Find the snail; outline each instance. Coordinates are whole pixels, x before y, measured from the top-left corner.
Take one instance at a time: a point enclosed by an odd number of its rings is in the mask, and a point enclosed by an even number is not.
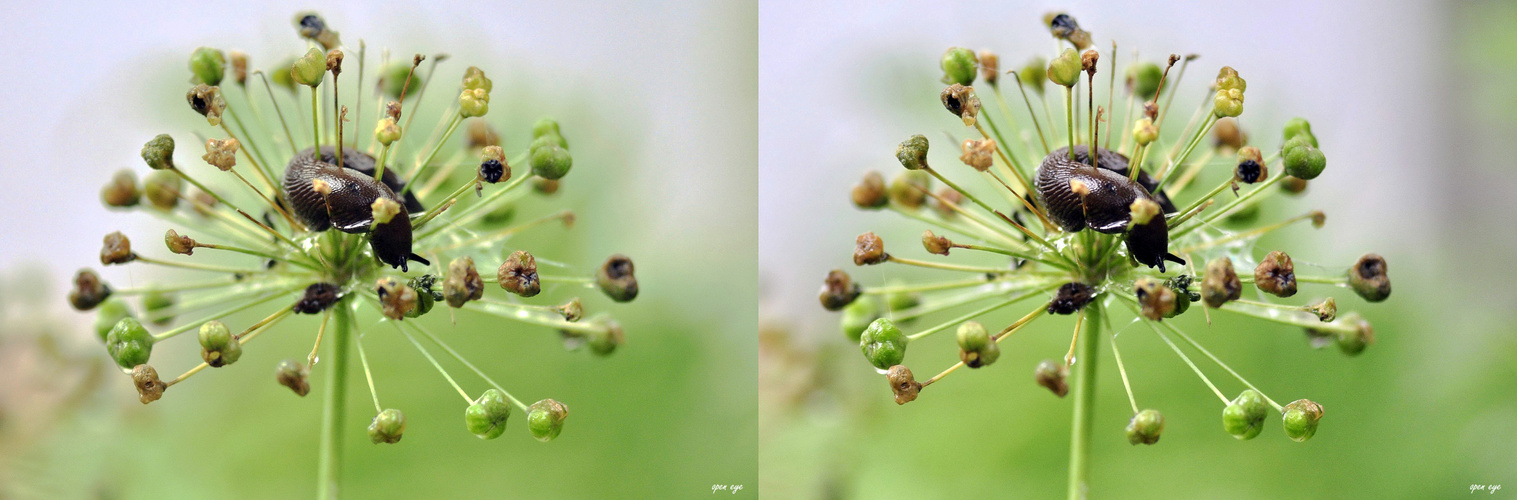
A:
[[[1076,146],[1074,150],[1076,161],[1070,161],[1069,148],[1061,148],[1047,155],[1037,170],[1036,189],[1050,219],[1066,231],[1077,232],[1088,227],[1098,232],[1113,234],[1128,231],[1125,240],[1129,252],[1137,262],[1165,271],[1164,260],[1184,265],[1185,261],[1168,251],[1168,228],[1165,214],[1174,213],[1176,209],[1165,193],[1150,194],[1158,185],[1146,172],[1140,171],[1136,182],[1128,178],[1128,157],[1105,149],[1098,149],[1096,167],[1091,166],[1087,146]],[[1148,199],[1158,204],[1162,210],[1147,223],[1128,228],[1132,220],[1131,206],[1137,199]],[[1074,191],[1070,181],[1079,181],[1088,192],[1082,195]]]
[[[303,150],[290,161],[285,172],[284,185],[285,196],[295,216],[312,231],[323,231],[333,228],[349,233],[373,232],[370,243],[376,257],[386,264],[406,271],[408,260],[430,265],[429,261],[412,252],[412,228],[409,214],[424,209],[410,192],[403,199],[394,193],[405,187],[390,169],[385,170],[382,184],[373,178],[376,161],[372,156],[352,149],[344,149],[342,168],[337,167],[334,148],[325,146],[318,161],[312,149]],[[402,208],[389,223],[374,225],[372,204],[380,197],[396,201]],[[317,192],[312,182],[316,180],[324,181],[331,190],[325,195]]]

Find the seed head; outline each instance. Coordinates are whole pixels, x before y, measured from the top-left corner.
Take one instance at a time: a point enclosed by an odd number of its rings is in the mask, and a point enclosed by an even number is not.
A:
[[[463,307],[467,302],[482,299],[484,284],[482,278],[476,270],[473,259],[467,256],[462,256],[455,259],[449,263],[446,276],[443,285],[443,294],[449,306],[455,308]],[[532,261],[530,255],[526,254],[526,259],[530,262],[535,274],[535,261]],[[533,290],[531,295],[524,296],[535,295],[537,291]],[[505,286],[504,279],[501,286]],[[513,254],[513,259],[518,256]]]
[[[1297,284],[1292,260],[1286,253],[1279,251],[1272,251],[1261,260],[1254,273],[1255,283],[1259,289],[1282,298],[1293,296],[1297,291]]]
[[[146,364],[142,364],[135,366],[132,370],[132,376],[134,384],[139,394],[139,398],[142,404],[148,404],[161,398],[163,393],[167,387],[159,378],[154,368]]]
[[[856,246],[853,255],[853,260],[855,264],[861,266],[878,264],[884,262],[888,259],[888,254],[885,253],[883,241],[879,236],[872,232],[867,232],[856,237]]]
[[[1064,365],[1055,363],[1053,360],[1043,360],[1035,369],[1035,382],[1039,385],[1048,389],[1060,398],[1064,397],[1068,391],[1068,386],[1066,380],[1068,373],[1068,367]]]
[[[887,370],[887,378],[894,394],[895,402],[899,405],[903,405],[916,399],[923,385],[916,381],[911,371],[903,365],[894,365]]]
[[[278,383],[290,389],[297,395],[302,397],[308,394],[310,389],[308,379],[308,367],[294,360],[287,359],[280,362],[276,368],[276,379]]]
[[[1132,445],[1142,444],[1151,445],[1159,442],[1164,426],[1164,420],[1162,415],[1159,411],[1152,409],[1144,409],[1131,418],[1126,430],[1127,438]]]
[[[944,73],[942,80],[943,84],[955,84],[967,86],[972,84],[975,78],[979,62],[975,53],[970,49],[959,47],[952,47],[945,52],[941,59],[940,65]]]
[[[1391,293],[1391,284],[1388,277],[1388,267],[1385,259],[1377,254],[1371,253],[1363,255],[1349,270],[1349,284],[1356,293],[1369,302],[1381,302],[1388,298]]]
[[[1315,402],[1305,399],[1300,399],[1288,404],[1284,407],[1282,421],[1286,433],[1293,441],[1304,442],[1313,436],[1324,413],[1322,406]]]
[[[529,297],[537,295],[540,291],[540,280],[535,258],[529,253],[523,250],[517,250],[511,254],[499,268],[497,275],[497,282],[504,289],[520,296]]]
[[[860,347],[865,357],[878,369],[885,370],[903,361],[909,341],[909,337],[905,336],[890,318],[880,318],[873,321],[860,337]]]
[[[596,283],[605,294],[617,302],[629,302],[636,298],[639,288],[635,275],[635,268],[631,258],[621,254],[614,254],[607,259],[597,271],[596,276]]]
[[[540,441],[547,442],[557,437],[561,432],[568,413],[567,405],[552,399],[544,399],[532,404],[529,408],[528,419],[529,430],[534,437]]]

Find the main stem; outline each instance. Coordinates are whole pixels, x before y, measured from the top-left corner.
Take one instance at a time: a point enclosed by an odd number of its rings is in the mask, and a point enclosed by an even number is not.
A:
[[[1082,342],[1076,362],[1079,377],[1075,380],[1075,403],[1071,436],[1068,494],[1070,500],[1084,499],[1088,490],[1089,474],[1090,443],[1095,397],[1095,379],[1097,355],[1100,342],[1100,327],[1103,323],[1099,297],[1083,310],[1086,316],[1080,341]]]
[[[352,332],[352,311],[344,301],[333,305],[334,327],[331,333],[331,344],[328,348],[329,365],[323,403],[322,432],[319,454],[318,485],[318,499],[337,499],[341,472],[343,427],[345,412],[346,381],[348,358],[348,346]]]

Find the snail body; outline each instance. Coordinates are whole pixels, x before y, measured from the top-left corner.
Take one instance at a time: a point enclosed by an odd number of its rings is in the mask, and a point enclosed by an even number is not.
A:
[[[376,257],[386,264],[406,270],[408,260],[430,265],[428,261],[412,252],[413,235],[409,212],[422,210],[420,203],[412,196],[400,197],[394,193],[404,187],[390,170],[385,171],[384,182],[374,180],[375,161],[372,156],[353,150],[343,150],[343,167],[337,167],[334,148],[323,146],[321,158],[317,158],[312,149],[301,151],[288,164],[284,179],[284,192],[294,216],[313,231],[323,231],[334,228],[347,233],[363,233],[372,231],[370,243]],[[390,222],[375,225],[372,205],[378,198],[386,198],[400,205],[401,209]],[[312,183],[317,180],[324,181],[331,191],[325,195],[318,193]]]
[[[1140,171],[1137,182],[1128,178],[1128,162],[1127,157],[1098,147],[1096,167],[1091,166],[1086,146],[1075,146],[1076,161],[1070,161],[1069,148],[1061,148],[1047,155],[1037,170],[1036,189],[1049,218],[1067,232],[1077,232],[1086,228],[1109,234],[1127,232],[1125,242],[1130,254],[1140,263],[1164,270],[1164,260],[1185,264],[1184,260],[1168,252],[1168,228],[1165,214],[1177,211],[1163,191],[1155,195],[1149,191],[1158,185],[1146,172]],[[1134,226],[1130,229],[1132,204],[1141,198],[1157,203],[1163,210],[1146,223]],[[1083,185],[1084,193],[1077,193],[1072,184]]]

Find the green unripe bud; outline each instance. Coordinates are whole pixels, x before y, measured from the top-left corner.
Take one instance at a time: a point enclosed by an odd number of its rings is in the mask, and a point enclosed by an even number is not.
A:
[[[1297,442],[1304,442],[1313,436],[1324,413],[1322,405],[1306,399],[1301,399],[1286,405],[1283,410],[1283,426],[1288,437]]]
[[[107,300],[98,306],[99,307],[94,327],[98,336],[102,342],[106,341],[110,332],[112,331],[119,321],[125,318],[134,317],[131,312],[129,307],[124,301],[118,300]]]
[[[551,118],[544,117],[539,119],[533,124],[532,133],[532,138],[535,139],[545,136],[553,135],[554,136],[561,136],[560,127],[558,122]]]
[[[172,171],[164,170],[150,173],[144,179],[143,193],[151,205],[159,209],[167,211],[175,208],[179,201],[179,197],[183,184],[182,178]]]
[[[942,80],[944,84],[958,84],[968,86],[972,84],[978,71],[978,59],[975,53],[970,49],[958,47],[951,47],[943,55],[940,62],[940,66],[944,73]]]
[[[534,437],[540,441],[547,442],[555,438],[560,434],[568,414],[567,406],[553,399],[544,399],[533,404],[529,407],[528,424],[529,430]]]
[[[1371,324],[1356,313],[1349,313],[1338,323],[1351,329],[1335,331],[1335,341],[1342,352],[1350,356],[1355,356],[1361,353],[1368,345],[1374,341],[1374,334]]]
[[[383,145],[388,146],[400,138],[402,130],[393,118],[385,117],[378,121],[375,131],[375,139]]]
[[[1268,406],[1262,394],[1250,388],[1244,391],[1224,408],[1223,415],[1224,429],[1238,440],[1250,440],[1257,436],[1262,430],[1263,424],[1268,412]]]
[[[504,431],[506,423],[511,411],[511,405],[502,391],[493,388],[487,390],[467,408],[465,416],[466,426],[469,431],[481,439],[494,439],[500,436]]]
[[[130,169],[122,169],[114,174],[111,179],[101,190],[101,199],[105,206],[123,208],[136,206],[140,202],[141,192],[138,187],[136,177]]]
[[[969,368],[977,368],[990,365],[996,361],[1000,354],[999,347],[984,326],[978,322],[970,321],[961,324],[957,330],[957,339],[960,350],[960,358]]]
[[[912,170],[899,173],[891,181],[887,189],[887,193],[890,201],[908,210],[914,210],[922,206],[927,197],[927,193],[931,185],[931,177],[927,172],[920,170]]]
[[[195,82],[214,86],[219,85],[224,76],[226,59],[222,51],[213,48],[199,47],[192,54],[189,61],[189,68],[195,78]]]
[[[1078,78],[1082,68],[1081,55],[1074,49],[1066,48],[1061,54],[1049,63],[1047,70],[1047,76],[1048,80],[1058,85],[1071,88],[1078,82]]]
[[[460,94],[458,99],[461,116],[466,118],[483,116],[488,113],[489,107],[489,93],[483,89],[464,89]]]
[[[401,62],[397,62],[386,66],[381,70],[378,83],[380,91],[390,99],[400,100],[403,92],[414,96],[421,85],[421,79],[419,74],[413,74],[411,65]],[[406,89],[409,76],[409,89]]]
[[[547,147],[557,147],[567,149],[567,142],[559,134],[547,134],[533,139],[528,148],[530,152],[534,152],[539,149]]]
[[[150,168],[155,170],[172,169],[174,165],[172,157],[175,146],[174,140],[167,134],[159,134],[145,144],[141,151],[141,156]]]
[[[887,294],[886,298],[889,309],[893,311],[901,311],[911,309],[917,307],[921,302],[921,298],[920,294],[908,292],[896,292]],[[906,284],[899,280],[891,280],[890,286],[903,286]]]
[[[1047,62],[1041,57],[1034,57],[1018,72],[1017,76],[1022,85],[1030,88],[1037,93],[1041,95],[1044,91],[1044,83],[1047,79]]]
[[[1133,416],[1126,428],[1126,434],[1131,445],[1144,444],[1150,445],[1159,441],[1164,425],[1163,415],[1158,411],[1151,409],[1145,409]]]
[[[367,430],[368,434],[374,444],[386,443],[393,444],[401,440],[406,426],[405,418],[402,412],[396,409],[385,409],[375,416]]]
[[[1305,136],[1299,135],[1286,142],[1282,155],[1285,173],[1290,176],[1305,180],[1312,180],[1321,174],[1325,167],[1325,155],[1317,148],[1311,144],[1312,140]]]
[[[573,166],[573,158],[567,150],[555,145],[543,147],[539,147],[531,151],[529,164],[534,174],[545,179],[556,180],[566,175]]]
[[[1350,287],[1361,297],[1370,302],[1380,302],[1386,300],[1392,292],[1391,285],[1388,276],[1388,265],[1384,258],[1376,254],[1371,253],[1361,257],[1348,271]]]
[[[860,347],[865,357],[878,369],[885,370],[895,365],[901,364],[904,358],[909,340],[890,318],[879,318],[872,322],[866,329],[860,337]]]
[[[917,134],[902,142],[898,147],[896,155],[902,166],[909,170],[920,170],[928,166],[926,157],[929,149],[929,141],[922,134]]]
[[[1243,91],[1236,89],[1219,89],[1214,97],[1214,107],[1213,112],[1216,117],[1238,117],[1243,111],[1244,96]]]
[[[167,309],[175,305],[177,301],[175,297],[172,293],[154,290],[147,293],[143,298],[143,307],[145,311],[145,316],[154,318],[151,323],[158,326],[164,326],[170,324],[174,319],[174,315],[155,315],[154,313]]]
[[[292,64],[290,73],[293,82],[311,87],[315,87],[322,83],[326,69],[326,54],[322,51],[313,47],[303,56],[298,59]]]
[[[1129,67],[1126,77],[1126,84],[1129,92],[1144,100],[1152,100],[1159,89],[1160,82],[1163,76],[1163,71],[1157,64],[1146,62]]]
[[[231,364],[237,361],[242,353],[242,346],[238,339],[234,337],[228,328],[221,321],[209,321],[200,328],[198,336],[202,351],[202,357],[210,367],[219,367]]]
[[[471,66],[466,71],[462,84],[464,89],[477,89],[482,90],[487,93],[493,89],[493,83],[484,73],[479,67]]]
[[[1287,121],[1283,129],[1283,142],[1287,142],[1297,137],[1302,137],[1310,143],[1314,147],[1319,147],[1317,140],[1311,130],[1309,122],[1306,119],[1297,117]]]
[[[1141,118],[1135,122],[1132,133],[1135,140],[1139,145],[1147,145],[1157,140],[1159,131],[1150,118]]]
[[[148,363],[154,342],[154,338],[135,318],[125,317],[118,321],[106,337],[106,346],[109,353],[119,366],[123,368],[129,368]]]
[[[593,322],[601,327],[590,333],[585,340],[587,345],[594,354],[602,356],[607,356],[613,353],[619,345],[624,343],[624,332],[619,323],[603,318],[598,318]]]
[[[874,321],[880,317],[878,306],[874,299],[866,295],[857,299],[843,309],[840,322],[843,333],[849,339],[855,342],[859,341],[862,334]]]
[[[277,68],[270,71],[269,76],[270,81],[275,85],[282,87],[292,92],[295,92],[295,83],[291,74],[290,68],[295,64],[298,58],[290,57],[273,67]]]

